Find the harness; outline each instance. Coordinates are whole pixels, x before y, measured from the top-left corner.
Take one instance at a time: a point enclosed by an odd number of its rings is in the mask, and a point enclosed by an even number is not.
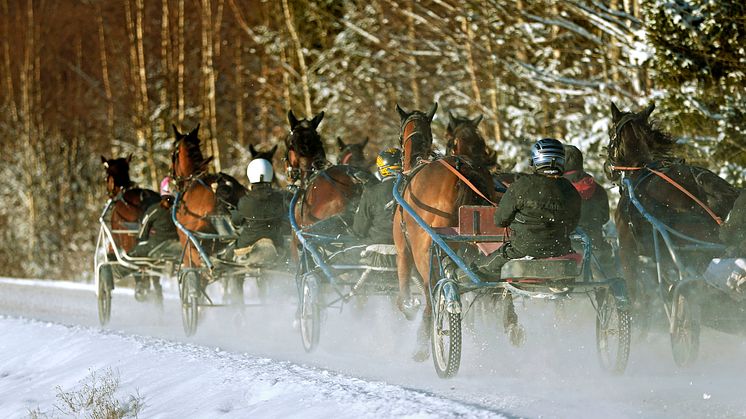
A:
[[[631,172],[645,170],[654,175],[655,175],[669,183],[687,196],[703,209],[704,209],[709,216],[719,225],[723,225],[723,220],[706,204],[689,191],[679,183],[661,171],[655,169],[647,165],[640,167],[618,166],[611,165],[611,169],[620,171]],[[634,186],[638,185],[648,176],[643,176]]]

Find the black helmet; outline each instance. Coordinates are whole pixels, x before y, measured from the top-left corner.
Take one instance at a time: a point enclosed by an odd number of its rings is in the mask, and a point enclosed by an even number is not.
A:
[[[530,165],[533,166],[535,171],[544,174],[555,174],[560,175],[564,172],[565,158],[565,153],[563,145],[560,141],[550,138],[545,138],[536,142],[532,147]]]
[[[385,178],[394,175],[401,170],[401,151],[396,148],[389,148],[380,152],[376,160],[376,165],[381,176]]]
[[[565,171],[583,171],[583,156],[580,150],[576,147],[572,145],[564,145],[565,155]]]

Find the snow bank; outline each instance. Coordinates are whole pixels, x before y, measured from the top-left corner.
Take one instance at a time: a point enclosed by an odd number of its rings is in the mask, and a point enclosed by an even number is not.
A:
[[[140,415],[147,418],[201,417],[292,417],[315,418],[338,417],[506,417],[495,411],[454,401],[424,392],[379,382],[370,382],[323,370],[285,362],[226,352],[220,349],[79,327],[2,316],[0,323],[0,418],[27,417],[29,410],[37,409],[52,415],[59,414],[54,409],[59,388],[66,391],[75,389],[93,372],[110,368],[119,374],[121,398],[138,393],[144,397],[145,406]]]

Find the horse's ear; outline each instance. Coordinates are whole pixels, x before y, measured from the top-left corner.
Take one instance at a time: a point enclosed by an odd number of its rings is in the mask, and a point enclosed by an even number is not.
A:
[[[646,120],[648,119],[654,110],[655,108],[655,104],[653,103],[651,103],[643,112],[642,114],[644,115]]]
[[[473,119],[472,122],[475,126],[478,126],[480,122],[481,122],[483,118],[483,114],[480,114],[480,115]]]
[[[366,148],[364,147],[368,144],[369,140],[369,137],[366,137],[364,141],[362,143],[362,148]]]
[[[396,105],[396,109],[400,117],[401,122],[402,122],[409,116],[408,112],[407,112],[399,106],[398,102]]]
[[[433,118],[438,107],[438,103],[436,102],[435,101],[431,109],[427,114],[428,119],[429,119],[431,122]]]
[[[249,149],[252,159],[257,155],[257,152],[252,143],[251,145],[250,143],[249,148]]]
[[[456,118],[455,117],[450,110],[446,113],[448,113],[449,119],[449,125],[450,125],[454,123]]]
[[[315,116],[314,117],[310,122],[311,126],[315,129],[317,129],[324,116],[324,111],[321,111],[320,113]]]
[[[618,122],[621,118],[622,117],[622,113],[618,108],[612,100],[611,105],[611,110],[612,120],[614,123]]]
[[[292,110],[289,110],[288,113],[288,120],[290,124],[291,130],[292,130],[298,125],[300,121],[297,119]]]
[[[131,153],[126,157],[126,161],[128,165],[131,162],[132,158],[132,153]]]
[[[100,157],[103,165],[106,167],[108,167],[108,159],[106,159],[102,154]]]
[[[179,131],[175,124],[172,124],[172,125],[176,139],[177,140],[181,137],[183,136]]]
[[[269,153],[270,153],[270,158],[274,156],[278,148],[278,146],[276,143],[272,148]]]
[[[346,146],[346,145],[341,138],[342,137],[337,136],[336,139],[337,145],[340,151],[342,151]]]

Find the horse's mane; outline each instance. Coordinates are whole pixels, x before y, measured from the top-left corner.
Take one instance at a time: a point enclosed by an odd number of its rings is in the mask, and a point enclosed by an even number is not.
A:
[[[200,140],[195,133],[193,136],[191,133],[180,140],[185,144],[187,153],[187,158],[197,166],[197,172],[204,172],[213,158],[212,156],[205,158],[202,153],[200,145]]]
[[[106,173],[114,179],[115,186],[122,187],[128,187],[133,186],[134,182],[130,179],[128,158],[118,158],[105,161],[105,167]]]
[[[657,120],[650,121],[645,118],[636,117],[629,124],[633,137],[638,143],[646,143],[654,160],[671,158],[676,141],[670,134],[661,129]]]
[[[299,126],[290,131],[284,140],[287,150],[295,150],[300,156],[307,157],[317,157],[323,159],[327,158],[325,152],[322,139],[319,133],[304,121],[299,124]]]

